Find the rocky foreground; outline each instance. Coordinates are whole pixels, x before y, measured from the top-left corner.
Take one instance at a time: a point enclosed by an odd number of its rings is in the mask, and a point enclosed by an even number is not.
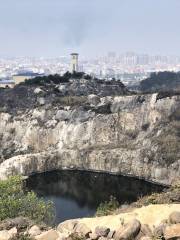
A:
[[[132,210],[127,213],[123,213],[118,215],[95,218],[71,220],[65,222],[61,224],[55,229],[46,228],[31,224],[25,219],[19,218],[12,220],[6,220],[0,223],[0,240],[23,239],[22,236],[26,236],[26,239],[43,240],[86,240],[84,239],[93,240],[129,240],[146,240],[157,239],[174,240],[180,239],[180,204],[173,204],[171,205],[153,205]]]
[[[77,169],[95,171],[102,171],[117,174],[128,175],[164,184],[170,184],[179,176],[180,170],[180,137],[179,133],[180,127],[180,96],[176,95],[172,96],[157,94],[122,96],[100,96],[96,95],[78,96],[64,96],[60,93],[53,92],[47,88],[23,87],[24,91],[10,90],[11,94],[4,93],[1,89],[0,98],[7,102],[1,103],[0,120],[0,179],[4,179],[12,175],[21,174],[27,176],[35,173],[60,169]],[[9,98],[16,95],[14,99]]]

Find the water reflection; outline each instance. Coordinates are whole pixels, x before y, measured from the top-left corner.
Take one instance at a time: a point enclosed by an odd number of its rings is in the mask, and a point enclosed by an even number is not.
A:
[[[158,192],[162,190],[162,187],[140,180],[127,177],[110,175],[109,174],[78,171],[55,171],[53,172],[40,174],[33,176],[28,179],[27,184],[28,189],[35,191],[39,196],[47,200],[51,200],[54,202],[56,210],[56,224],[70,218],[77,218],[81,217],[92,216],[95,212],[99,204],[104,201],[109,200],[110,196],[115,196],[118,201],[122,204],[126,203],[130,203],[137,200],[141,196],[143,196],[153,192]]]

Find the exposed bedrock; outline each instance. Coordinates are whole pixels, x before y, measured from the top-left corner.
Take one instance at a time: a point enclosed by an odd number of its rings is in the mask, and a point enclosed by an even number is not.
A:
[[[99,98],[96,96],[89,96],[84,103],[84,97],[81,104],[71,106],[67,104],[62,106],[55,106],[48,104],[39,104],[34,109],[20,110],[15,113],[1,111],[0,116],[0,178],[5,178],[8,176],[16,174],[29,175],[33,173],[65,168],[112,172],[118,174],[129,175],[164,184],[169,184],[180,175],[180,96],[167,97],[159,99],[156,93],[151,95],[110,97]]]

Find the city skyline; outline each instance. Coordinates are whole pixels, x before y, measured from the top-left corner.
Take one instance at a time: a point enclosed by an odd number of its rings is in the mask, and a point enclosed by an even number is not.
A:
[[[179,44],[180,38],[180,31],[178,26],[180,1],[176,0],[153,0],[148,2],[144,0],[135,1],[131,0],[114,0],[110,1],[94,0],[87,2],[80,0],[73,1],[71,0],[66,1],[34,0],[29,1],[17,0],[2,0],[1,6],[0,25],[1,33],[0,56],[5,56],[14,57],[18,56],[41,57],[57,57],[63,55],[67,55],[71,52],[78,52],[83,56],[95,57],[104,54],[109,51],[114,51],[118,53],[129,51],[134,51],[140,53],[146,53],[152,55],[171,55],[180,56]]]
[[[124,56],[134,56],[138,57],[138,56],[157,57],[171,57],[175,59],[176,58],[180,59],[180,54],[157,54],[159,53],[150,54],[146,52],[138,52],[131,50],[122,52],[118,52],[114,50],[110,50],[112,51],[103,52],[102,54],[98,54],[94,55],[93,56],[89,55],[86,56],[77,52],[80,56],[80,61],[87,60],[93,60],[100,58],[108,58],[111,54],[115,55],[115,58],[121,58]],[[33,55],[29,55],[31,56],[25,55],[4,55],[0,54],[0,59],[16,59],[20,58],[37,59],[51,59],[62,58],[69,59],[71,58],[72,50],[71,52],[67,52],[61,55],[49,56],[37,55],[39,56]]]
[[[129,52],[122,54],[118,54],[115,52],[110,52],[104,56],[98,58],[90,59],[85,59],[80,57],[80,61],[76,64],[78,71],[83,72],[97,78],[110,80],[114,78],[119,79],[126,85],[136,85],[140,83],[140,81],[146,78],[153,72],[171,71],[176,72],[180,72],[180,57],[164,56],[154,55],[140,54]],[[68,71],[72,71],[72,64],[70,57],[47,58],[31,57],[9,58],[0,58],[0,78],[1,84],[12,82],[10,83],[14,84],[20,80],[28,78],[32,78],[37,75],[38,76],[45,75],[45,76],[57,74],[62,75]]]

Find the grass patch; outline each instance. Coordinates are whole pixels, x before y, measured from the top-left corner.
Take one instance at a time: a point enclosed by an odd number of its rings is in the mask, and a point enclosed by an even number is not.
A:
[[[119,203],[116,199],[115,197],[111,196],[109,201],[105,201],[104,203],[101,203],[97,209],[96,214],[96,216],[104,216],[109,215],[119,208],[120,207]]]
[[[171,187],[165,190],[161,193],[154,193],[148,196],[143,197],[138,200],[137,202],[132,204],[132,206],[139,207],[145,206],[153,204],[164,204],[179,203],[180,201],[180,180],[176,182],[171,186]]]

